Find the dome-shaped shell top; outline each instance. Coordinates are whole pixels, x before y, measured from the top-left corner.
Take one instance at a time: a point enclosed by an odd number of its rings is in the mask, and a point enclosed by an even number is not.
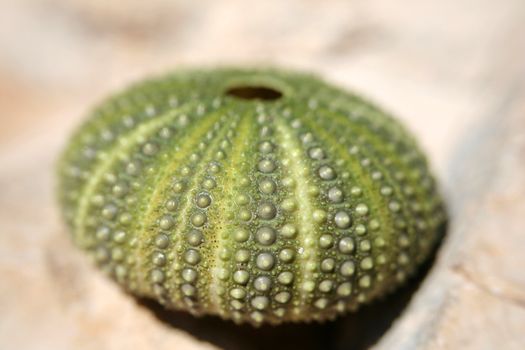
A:
[[[101,267],[131,293],[156,299],[168,308],[187,310],[195,314],[213,314],[240,322],[256,324],[329,319],[383,294],[401,284],[427,256],[438,236],[438,228],[445,219],[442,203],[424,157],[413,139],[400,124],[366,101],[308,75],[272,70],[219,69],[182,71],[137,84],[99,106],[73,136],[59,163],[59,190],[63,213],[77,245],[86,250]]]

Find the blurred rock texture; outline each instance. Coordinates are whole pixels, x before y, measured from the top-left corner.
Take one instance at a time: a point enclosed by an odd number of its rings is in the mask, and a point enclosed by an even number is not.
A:
[[[0,277],[0,349],[255,349],[259,348],[356,349],[373,346],[377,349],[525,349],[525,84],[525,2],[521,0],[305,0],[276,1],[214,0],[195,1],[151,0],[0,0]],[[445,192],[451,215],[448,233],[425,280],[357,313],[323,325],[291,325],[286,327],[253,329],[210,318],[197,319],[182,313],[167,314],[154,304],[127,296],[93,267],[81,253],[73,248],[59,219],[53,196],[53,164],[70,131],[96,101],[134,80],[181,66],[228,64],[273,63],[316,72],[345,87],[358,90],[400,117],[417,136],[429,155]]]

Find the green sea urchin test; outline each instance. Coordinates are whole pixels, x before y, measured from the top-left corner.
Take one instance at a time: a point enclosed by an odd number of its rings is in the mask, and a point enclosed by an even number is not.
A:
[[[442,203],[424,157],[413,139],[399,123],[374,106],[358,97],[329,85],[310,75],[273,70],[218,69],[198,71],[183,71],[140,83],[103,103],[73,136],[59,163],[59,193],[63,213],[76,244],[88,252],[100,267],[131,293],[156,299],[167,308],[186,310],[195,314],[212,314],[236,321],[256,324],[329,319],[379,297],[399,286],[428,255],[439,236],[438,229],[445,219]]]

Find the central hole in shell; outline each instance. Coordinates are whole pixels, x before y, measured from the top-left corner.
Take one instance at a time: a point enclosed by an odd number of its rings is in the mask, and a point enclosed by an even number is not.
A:
[[[226,91],[226,95],[234,97],[239,99],[250,100],[256,100],[254,99],[262,100],[271,101],[279,99],[283,96],[282,92],[272,88],[264,86],[235,86],[230,88]]]

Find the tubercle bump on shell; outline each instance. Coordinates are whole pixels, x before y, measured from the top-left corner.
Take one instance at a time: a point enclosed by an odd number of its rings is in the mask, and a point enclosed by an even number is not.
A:
[[[59,197],[64,217],[75,241],[101,268],[131,293],[156,299],[167,308],[185,310],[197,315],[212,314],[241,323],[255,324],[328,320],[377,298],[401,285],[425,259],[439,237],[439,228],[446,219],[442,201],[424,156],[411,135],[395,120],[370,103],[308,75],[270,69],[219,69],[178,72],[138,84],[101,104],[72,137],[59,162]],[[258,87],[247,91],[238,90],[250,86]],[[235,94],[226,93],[237,87]]]

